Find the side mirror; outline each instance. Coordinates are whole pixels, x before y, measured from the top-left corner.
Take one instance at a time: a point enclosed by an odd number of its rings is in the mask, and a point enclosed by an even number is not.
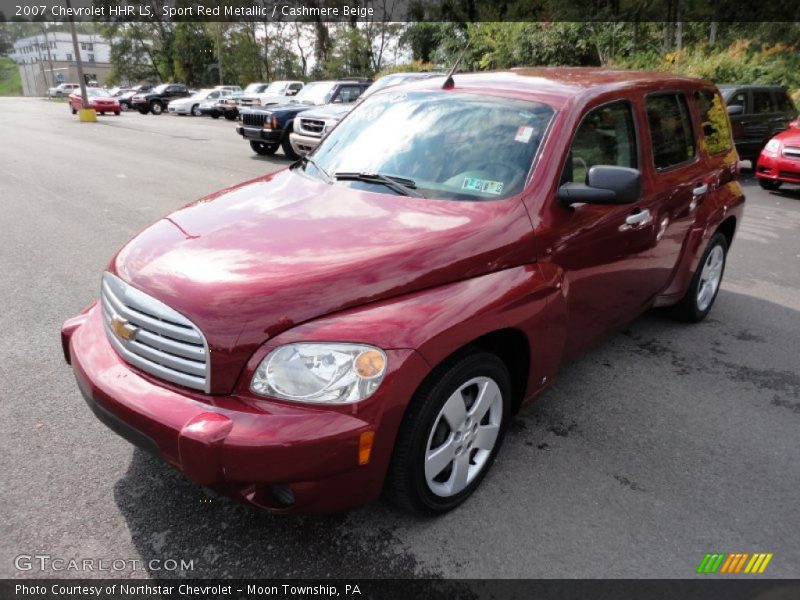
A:
[[[726,107],[726,108],[728,115],[738,115],[743,114],[744,110],[744,107],[740,105],[730,105]]]
[[[581,203],[594,204],[626,204],[635,202],[641,197],[641,172],[636,169],[625,167],[606,165],[596,165],[589,170],[586,184],[578,183],[565,183],[558,189],[557,197],[562,203],[569,205]]]
[[[287,90],[286,95],[289,96],[294,96],[297,94],[297,90]]]

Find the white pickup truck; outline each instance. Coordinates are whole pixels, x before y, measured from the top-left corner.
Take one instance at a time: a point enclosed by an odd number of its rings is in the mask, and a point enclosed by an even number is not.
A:
[[[268,106],[287,102],[289,98],[296,96],[299,91],[304,87],[304,83],[300,81],[274,81],[265,89],[259,93],[249,94],[245,93],[239,101],[240,106],[244,107],[259,106]]]

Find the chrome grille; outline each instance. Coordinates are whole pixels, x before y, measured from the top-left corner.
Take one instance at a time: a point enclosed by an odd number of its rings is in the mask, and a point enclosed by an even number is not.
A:
[[[788,147],[784,147],[783,152],[784,157],[791,158],[800,159],[800,147],[792,147],[786,146]]]
[[[107,337],[116,350],[124,360],[146,372],[168,381],[191,388],[208,392],[210,383],[209,372],[209,355],[207,343],[202,333],[192,322],[165,304],[134,288],[110,273],[105,273],[102,282],[101,300]],[[115,326],[125,329],[130,338],[126,339],[115,332]]]
[[[264,122],[264,113],[254,112],[248,112],[244,113],[241,113],[242,121],[243,125],[247,126],[258,127],[262,127]]]
[[[321,136],[325,125],[325,121],[316,119],[300,118],[299,123],[298,131],[313,135]]]

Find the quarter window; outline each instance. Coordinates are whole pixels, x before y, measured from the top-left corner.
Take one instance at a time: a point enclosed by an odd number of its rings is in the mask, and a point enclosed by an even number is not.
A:
[[[701,114],[703,133],[708,154],[716,154],[731,149],[731,137],[729,123],[725,106],[719,94],[706,90],[695,92],[695,99]]]
[[[788,95],[784,92],[780,91],[781,92],[776,92],[776,96],[778,111],[782,112],[791,113],[795,113],[796,110],[791,100]]]
[[[590,168],[596,165],[611,165],[635,168],[637,164],[636,138],[631,108],[627,102],[619,102],[600,107],[587,114],[581,123],[574,137],[562,176],[562,183],[571,182],[585,183]]]
[[[648,97],[646,101],[647,116],[650,133],[654,167],[659,170],[663,170],[691,160],[695,155],[696,149],[691,121],[685,96],[681,94],[665,94]]]

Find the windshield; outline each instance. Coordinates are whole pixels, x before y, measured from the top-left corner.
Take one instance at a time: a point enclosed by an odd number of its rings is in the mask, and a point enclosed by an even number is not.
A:
[[[414,92],[387,92],[370,97],[324,139],[312,156],[317,166],[329,174],[344,173],[380,174],[411,181],[422,195],[431,198],[474,200],[503,198],[519,193],[523,188],[535,154],[555,113],[554,109],[543,103],[457,92],[418,91]],[[349,180],[338,184],[389,192],[369,183]],[[312,173],[316,166],[306,167]]]
[[[163,84],[153,88],[152,92],[159,94],[164,93],[168,86],[168,84]]]
[[[255,83],[247,85],[243,92],[247,94],[254,93],[259,93],[266,87],[265,84]]]
[[[293,101],[300,103],[313,104],[324,104],[326,101],[329,94],[332,90],[334,86],[334,82],[314,82],[306,85],[295,97]]]
[[[99,88],[86,88],[87,96],[98,97],[103,97],[108,96],[108,92],[106,90]]]
[[[265,94],[282,95],[284,90],[286,87],[286,83],[282,82],[273,82],[262,92]]]

